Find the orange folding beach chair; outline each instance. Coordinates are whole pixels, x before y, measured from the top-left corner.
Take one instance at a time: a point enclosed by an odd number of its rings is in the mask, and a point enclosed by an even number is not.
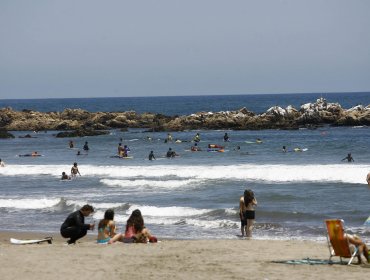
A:
[[[348,258],[350,259],[347,264],[348,266],[353,261],[354,257],[358,255],[358,248],[353,245],[349,243],[348,239],[345,234],[344,221],[340,219],[334,219],[330,220],[325,220],[327,231],[327,238],[330,255],[329,262],[333,256],[339,256],[342,263],[342,258]]]

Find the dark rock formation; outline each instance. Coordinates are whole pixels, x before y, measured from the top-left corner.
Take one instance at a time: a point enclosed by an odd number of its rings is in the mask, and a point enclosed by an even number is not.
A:
[[[370,125],[370,104],[366,107],[359,105],[347,110],[342,108],[338,103],[328,103],[325,99],[321,98],[314,103],[308,103],[303,105],[298,109],[291,106],[284,108],[277,106],[271,107],[264,113],[258,115],[244,108],[236,111],[206,112],[200,112],[185,116],[167,116],[160,114],[145,113],[139,114],[133,111],[121,112],[99,112],[93,113],[80,109],[66,109],[62,112],[53,112],[43,113],[30,110],[14,111],[10,108],[4,108],[0,110],[0,129],[9,131],[24,130],[60,130],[73,131],[63,135],[87,136],[96,133],[100,135],[100,130],[118,129],[125,130],[129,128],[145,128],[149,131],[179,131],[193,129],[224,129],[245,130],[268,129],[296,129],[302,127],[313,128],[324,125],[344,126],[357,125]]]
[[[4,130],[0,130],[0,139],[2,139],[15,138],[15,136],[10,133],[8,133],[8,132]]]
[[[77,129],[79,130],[69,131],[59,132],[56,136],[57,138],[72,137],[77,137],[92,136],[105,135],[110,133],[107,131],[103,131],[88,129]]]

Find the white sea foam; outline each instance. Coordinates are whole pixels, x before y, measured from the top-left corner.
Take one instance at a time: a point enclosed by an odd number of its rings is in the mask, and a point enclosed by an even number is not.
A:
[[[49,208],[55,206],[60,202],[59,198],[52,199],[46,198],[42,198],[38,199],[0,199],[0,208],[5,208],[26,209],[40,209]]]
[[[131,214],[135,209],[140,209],[141,212],[145,219],[145,223],[153,224],[166,225],[173,225],[177,224],[182,221],[187,224],[192,225],[205,227],[209,228],[218,227],[224,222],[222,221],[206,221],[204,222],[200,219],[193,218],[199,215],[203,215],[208,213],[212,211],[211,209],[199,209],[188,207],[161,207],[142,205],[132,205],[125,211],[121,212],[117,212],[115,216],[115,221],[119,223],[125,223]],[[98,220],[103,218],[105,210],[99,208],[94,214],[93,218]],[[104,205],[98,204],[93,205],[97,208]]]
[[[127,179],[136,179],[138,178],[147,180],[146,178],[166,181],[170,178],[175,178],[199,180],[210,180],[214,179],[233,180],[256,180],[281,183],[284,182],[327,182],[364,183],[366,175],[370,169],[370,165],[356,164],[337,164],[319,165],[315,164],[303,165],[286,165],[278,164],[274,165],[240,164],[241,165],[213,166],[188,166],[180,165],[132,166],[104,166],[88,165],[80,166],[80,170],[84,176],[96,176],[114,180],[125,177],[126,183],[128,183]],[[7,168],[2,168],[0,173],[7,176],[46,175],[60,177],[60,170],[67,170],[71,166],[59,165],[8,165]],[[120,185],[119,181],[103,181],[104,184]],[[173,180],[169,185],[174,184]],[[190,186],[189,182],[184,181]],[[182,184],[180,180],[178,184]]]
[[[143,205],[131,205],[129,209],[128,208],[128,213],[130,213],[134,210],[139,208],[143,216],[164,217],[186,217],[205,214],[206,213],[212,211],[209,209],[199,209],[187,207],[179,207],[175,206],[169,207],[159,207]]]
[[[154,188],[157,190],[161,188],[166,189],[175,189],[187,186],[199,186],[203,180],[192,179],[172,180],[151,180],[135,179],[129,180],[121,179],[123,180],[117,179],[103,179],[99,181],[105,185],[112,187],[121,187],[126,189],[131,188],[136,190],[139,188]]]

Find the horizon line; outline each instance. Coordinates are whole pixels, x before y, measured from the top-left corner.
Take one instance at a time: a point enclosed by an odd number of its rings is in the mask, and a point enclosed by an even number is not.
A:
[[[52,97],[20,98],[1,98],[0,100],[42,100],[46,99],[50,100],[55,99],[98,99],[107,98],[111,99],[116,98],[149,98],[166,97],[170,98],[177,97],[186,97],[221,96],[233,96],[256,95],[284,95],[307,94],[313,94],[311,95],[318,94],[322,95],[325,94],[349,94],[354,93],[352,94],[365,93],[370,93],[370,91],[349,91],[341,92],[332,91],[328,92],[299,92],[293,93],[295,92],[283,93],[256,93],[234,94],[217,94],[185,95],[166,95],[144,96],[100,96],[96,97],[92,96],[88,97]]]

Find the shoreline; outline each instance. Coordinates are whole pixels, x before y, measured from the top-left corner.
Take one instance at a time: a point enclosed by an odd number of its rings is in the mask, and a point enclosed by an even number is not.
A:
[[[155,244],[130,244],[116,243],[112,245],[100,245],[94,242],[95,235],[89,235],[79,240],[77,244],[69,246],[64,245],[65,239],[56,233],[51,245],[46,243],[26,245],[12,245],[9,241],[10,237],[30,239],[48,236],[48,233],[0,231],[0,256],[2,279],[56,279],[60,278],[81,279],[99,279],[108,277],[112,279],[160,279],[172,277],[179,279],[316,279],[360,279],[367,275],[367,268],[356,264],[348,266],[338,264],[330,265],[326,264],[316,265],[301,264],[297,265],[277,263],[272,263],[276,261],[299,260],[308,258],[313,259],[328,260],[329,256],[327,243],[308,241],[250,240],[222,240],[172,240],[167,239]],[[336,262],[340,258],[333,258]]]

